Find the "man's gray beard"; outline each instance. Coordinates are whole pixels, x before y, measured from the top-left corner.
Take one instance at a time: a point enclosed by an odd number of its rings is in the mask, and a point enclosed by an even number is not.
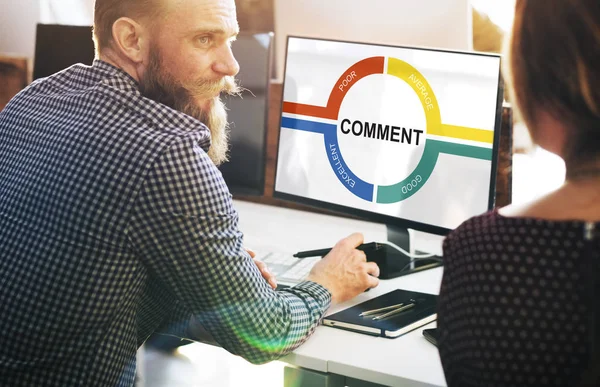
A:
[[[217,92],[223,91],[233,95],[239,93],[239,88],[232,77],[227,77],[220,82],[208,81],[201,81],[187,87],[174,79],[172,75],[163,69],[157,49],[151,49],[149,63],[143,78],[140,82],[140,91],[146,97],[154,100],[199,120],[209,128],[211,135],[211,145],[207,153],[209,157],[217,166],[228,160],[229,138],[229,125],[227,118],[226,108],[219,96],[209,99],[206,111],[202,109],[196,101],[203,95],[213,95]]]
[[[180,106],[177,105],[173,108],[197,119],[206,125],[209,129],[211,133],[211,145],[207,154],[214,164],[218,166],[228,161],[229,139],[229,124],[227,120],[227,113],[226,108],[219,96],[210,100],[207,111],[202,110],[197,104],[190,102]]]

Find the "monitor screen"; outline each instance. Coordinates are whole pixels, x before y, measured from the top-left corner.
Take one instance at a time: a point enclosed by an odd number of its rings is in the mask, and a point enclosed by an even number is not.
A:
[[[267,113],[270,79],[272,68],[272,49],[273,33],[248,34],[242,33],[232,45],[233,53],[240,65],[240,71],[237,77],[244,90],[240,96],[222,96],[228,110],[228,120],[230,124],[230,161],[219,166],[224,178],[233,194],[260,195],[264,192],[266,149]],[[91,27],[85,26],[51,25],[37,24],[36,54],[34,64],[34,79],[45,77],[79,63],[91,65],[94,58],[94,47]]]
[[[503,88],[500,73],[500,57],[496,55],[368,44],[295,37],[288,37],[281,123],[275,182],[275,196],[346,213],[385,223],[443,235],[470,217],[484,212],[493,207]]]

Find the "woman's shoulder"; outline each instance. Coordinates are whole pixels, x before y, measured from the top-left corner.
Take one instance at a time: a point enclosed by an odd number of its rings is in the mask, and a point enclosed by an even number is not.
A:
[[[483,238],[487,235],[492,235],[504,232],[502,224],[504,217],[499,213],[498,209],[495,209],[480,215],[472,217],[465,221],[458,227],[449,233],[445,240],[445,244],[458,240],[467,240],[473,238],[478,239]]]
[[[537,254],[541,248],[551,248],[558,245],[567,246],[573,246],[583,239],[586,221],[576,219],[566,220],[547,219],[534,216],[512,214],[503,210],[494,209],[481,215],[470,218],[450,233],[444,241],[444,257],[464,257],[470,255],[475,255],[496,256],[500,253],[508,252],[512,254],[516,252],[524,253],[529,252]]]
[[[539,207],[547,204],[531,203],[523,205],[512,205],[498,209],[497,208],[485,213],[471,218],[467,220],[449,234],[448,239],[485,235],[487,234],[496,235],[515,235],[532,234],[536,235],[541,231],[546,234],[553,232],[562,233],[563,230],[580,229],[588,222],[579,216],[570,216],[567,214],[549,214]],[[594,221],[593,224],[600,225],[600,221]]]
[[[474,256],[483,248],[489,247],[495,240],[499,242],[505,230],[497,223],[502,222],[501,217],[497,210],[493,210],[473,217],[467,220],[454,230],[450,232],[443,242],[443,254],[446,265],[450,266],[456,264],[461,267],[463,262],[471,261]]]

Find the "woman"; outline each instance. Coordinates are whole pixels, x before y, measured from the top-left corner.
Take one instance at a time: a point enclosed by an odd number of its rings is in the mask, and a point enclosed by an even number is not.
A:
[[[507,48],[506,73],[511,90],[510,95],[537,144],[563,158],[567,169],[566,182],[557,190],[527,205],[510,206],[470,219],[450,234],[444,243],[445,270],[440,293],[438,318],[440,355],[449,386],[486,386],[597,385],[600,365],[596,355],[598,319],[593,318],[598,302],[593,295],[599,291],[600,232],[600,2],[596,0],[517,0],[515,20]]]

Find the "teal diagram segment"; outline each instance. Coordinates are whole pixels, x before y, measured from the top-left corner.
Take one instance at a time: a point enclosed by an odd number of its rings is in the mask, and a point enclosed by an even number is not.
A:
[[[435,168],[440,153],[483,160],[491,161],[493,153],[492,148],[487,148],[427,139],[421,159],[414,171],[406,178],[396,184],[385,186],[378,186],[376,200],[380,204],[392,204],[408,199],[420,190],[426,183]],[[356,196],[371,203],[374,198],[374,185],[361,179],[352,172],[344,160],[339,146],[336,125],[285,117],[282,121],[282,127],[322,134],[324,138],[325,149],[330,165],[336,176],[343,186]]]
[[[489,148],[461,144],[442,141],[432,140],[427,140],[426,147],[430,143],[437,149],[439,153],[442,153],[459,156],[477,159],[491,161],[493,154],[493,150]]]
[[[491,161],[493,153],[492,149],[466,145],[433,140],[428,139],[421,159],[414,171],[406,178],[398,183],[387,186],[378,186],[376,202],[382,204],[390,204],[399,202],[408,199],[421,189],[426,183],[436,166],[440,153]]]

